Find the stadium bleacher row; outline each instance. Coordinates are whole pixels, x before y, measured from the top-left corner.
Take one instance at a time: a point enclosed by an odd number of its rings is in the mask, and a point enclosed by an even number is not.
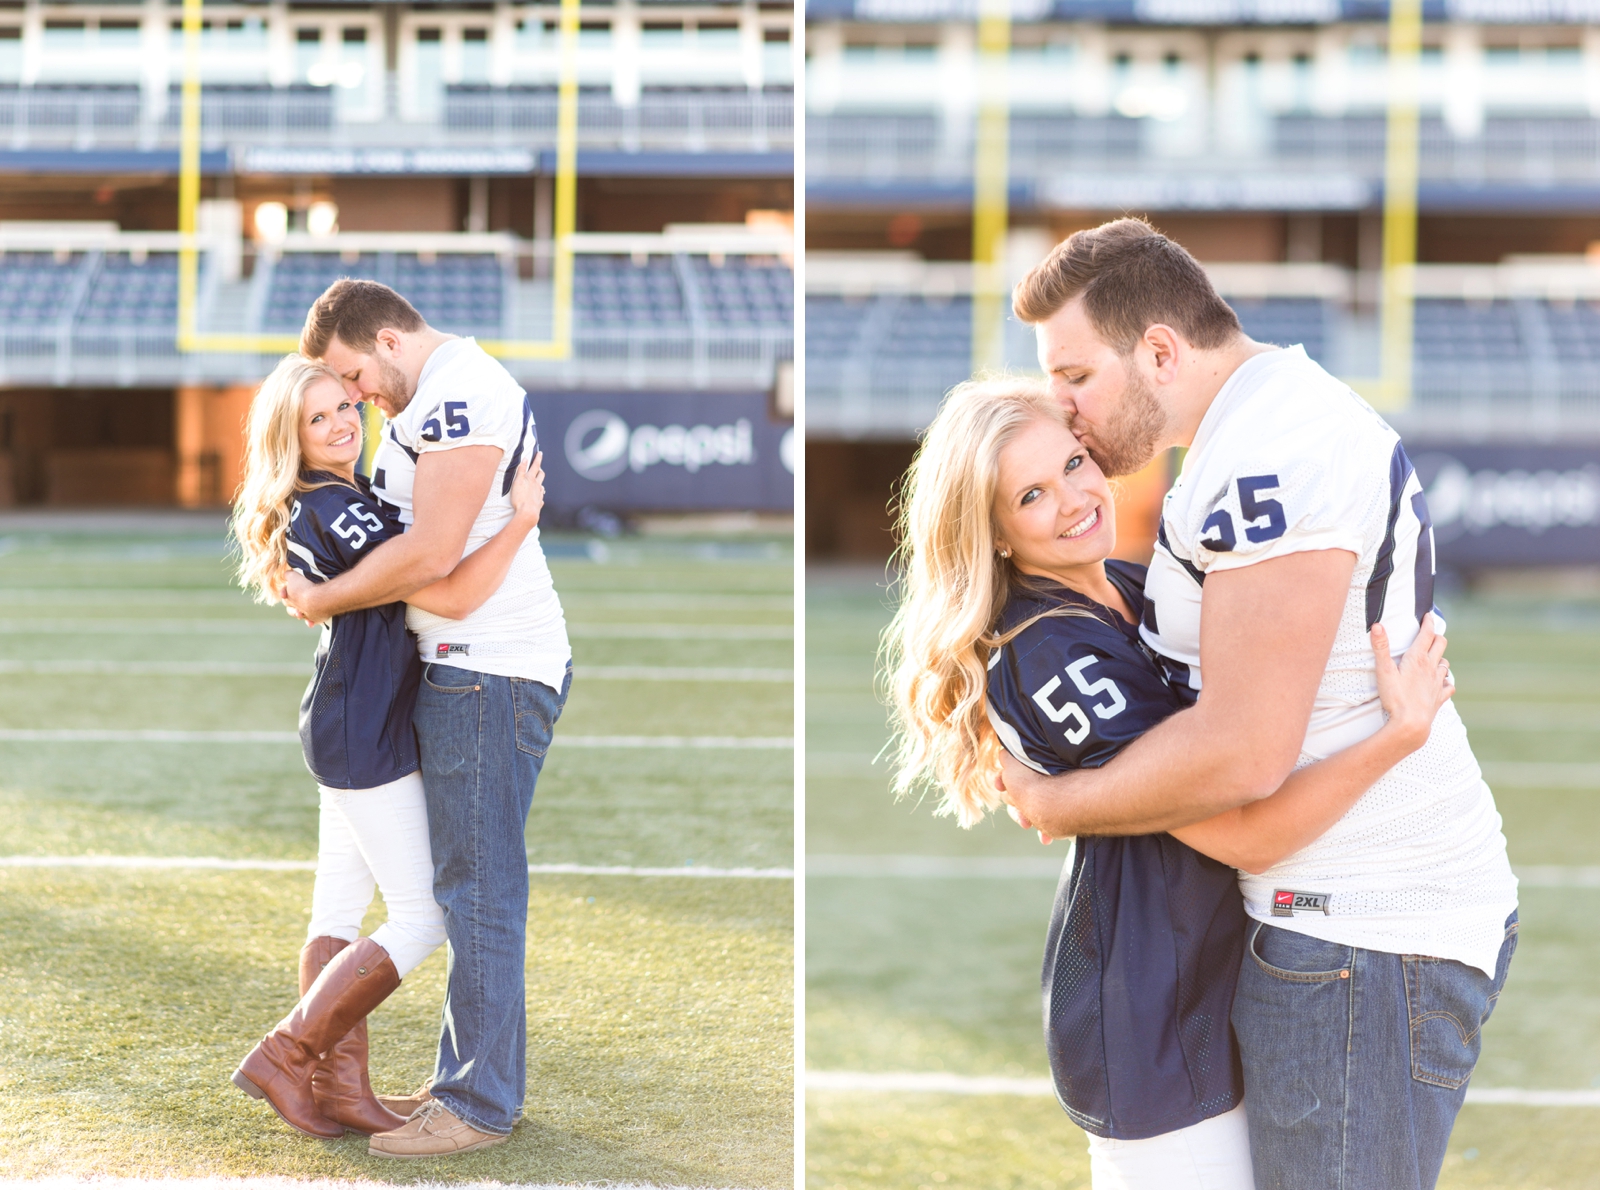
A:
[[[971,300],[964,296],[943,297],[892,293],[863,297],[811,293],[806,302],[807,387],[813,425],[870,433],[897,428],[902,415],[927,418],[944,391],[970,374]],[[1516,404],[1542,399],[1592,406],[1600,399],[1600,302],[1525,297],[1488,299],[1419,298],[1414,307],[1414,385],[1418,410],[1459,409],[1477,399]],[[1342,302],[1302,297],[1246,298],[1230,298],[1246,333],[1261,342],[1304,346],[1309,355],[1337,374],[1350,374],[1361,334],[1360,322]],[[1014,367],[1033,368],[1031,336],[1013,321],[1008,328],[1008,358]]]
[[[668,254],[577,254],[574,259],[573,327],[575,356],[624,363],[654,358],[701,360],[698,376],[706,375],[705,361],[718,358],[765,371],[792,352],[792,269],[774,257],[681,252]],[[178,267],[174,251],[77,250],[0,252],[0,374],[27,375],[43,367],[68,374],[110,354],[121,359],[113,375],[120,383],[151,382],[176,362]],[[518,306],[530,300],[512,258],[488,253],[287,251],[275,258],[263,253],[250,280],[240,283],[242,320],[224,329],[246,333],[294,333],[311,302],[338,276],[366,277],[391,285],[409,297],[431,324],[447,331],[493,340],[532,334],[517,318]],[[214,306],[218,289],[201,273],[201,330],[218,329]]]

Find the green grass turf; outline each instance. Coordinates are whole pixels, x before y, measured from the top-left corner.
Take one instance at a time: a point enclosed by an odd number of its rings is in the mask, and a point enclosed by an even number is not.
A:
[[[82,870],[0,869],[0,1095],[0,1177],[60,1174],[221,1175],[573,1182],[632,1181],[711,1186],[786,1186],[792,1181],[792,888],[788,881],[534,877],[529,934],[530,1077],[526,1119],[508,1144],[451,1161],[391,1163],[368,1158],[358,1137],[327,1145],[302,1139],[226,1082],[234,1063],[288,1006],[312,888],[309,873]],[[557,541],[552,566],[573,632],[578,679],[557,735],[791,735],[792,690],[780,683],[582,681],[584,665],[791,667],[791,567],[786,542],[617,544],[595,562]],[[118,854],[309,858],[315,854],[316,790],[294,745],[0,743],[0,852],[34,855]],[[230,588],[216,537],[123,539],[64,534],[13,535],[0,542],[0,658],[305,663],[316,635]],[[786,751],[600,751],[556,746],[543,772],[528,830],[530,860],[611,865],[789,866],[792,855],[792,755]],[[304,678],[8,674],[0,685],[0,726],[291,730]],[[443,953],[431,957],[373,1017],[373,1077],[384,1089],[410,1091],[431,1070],[444,978]],[[583,627],[619,623],[701,625],[709,639],[593,638]],[[726,624],[777,629],[775,639],[718,639]]]
[[[636,1181],[697,1185],[781,1186],[790,1176],[791,892],[788,882],[546,878],[535,880],[529,915],[529,1089],[525,1119],[506,1145],[447,1161],[395,1162],[367,1156],[365,1137],[324,1144],[298,1136],[228,1082],[229,1074],[260,1033],[293,1004],[295,969],[312,884],[299,873],[79,872],[0,870],[0,993],[9,1009],[0,1019],[0,1097],[8,1123],[0,1142],[0,1176],[56,1175],[231,1176],[254,1173],[389,1180]],[[445,975],[443,954],[435,954],[370,1018],[374,1085],[407,1093],[430,1072]]]
[[[911,879],[812,876],[807,885],[807,1066],[816,1069],[1040,1076],[1048,1074],[1039,1031],[1038,966],[1053,887],[1049,880]],[[871,761],[885,739],[883,710],[873,695],[873,652],[888,615],[880,580],[862,571],[812,571],[807,590],[807,848],[812,853],[1035,856],[1051,854],[1003,819],[966,833],[922,807],[891,801],[885,767]],[[991,1186],[1061,1187],[1087,1183],[1082,1136],[1050,1100],[820,1092],[808,1096],[807,1178],[812,1187]],[[1465,596],[1448,605],[1451,658],[1463,693],[1459,703],[1481,760],[1500,762],[1600,762],[1600,605]],[[1525,889],[1521,899],[1523,932],[1504,998],[1487,1028],[1476,1085],[1552,1089],[1600,1088],[1600,1005],[1590,993],[1600,969],[1600,889]],[[1600,1186],[1600,1109],[1467,1108],[1457,1125],[1440,1185],[1569,1188]],[[1514,864],[1600,865],[1600,789],[1543,789],[1504,783],[1495,788]],[[1547,731],[1538,704],[1557,704],[1565,718]]]

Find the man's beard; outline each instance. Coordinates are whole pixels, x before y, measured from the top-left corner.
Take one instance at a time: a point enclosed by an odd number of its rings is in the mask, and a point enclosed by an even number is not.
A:
[[[408,406],[413,394],[409,391],[406,376],[397,366],[382,358],[377,358],[376,362],[379,374],[379,390],[372,396],[382,399],[393,411],[391,416],[397,416]]]
[[[1076,419],[1070,428],[1076,433],[1082,430],[1090,434],[1094,443],[1089,452],[1105,475],[1111,477],[1130,475],[1140,471],[1153,460],[1166,428],[1167,417],[1150,384],[1136,369],[1129,367],[1129,379],[1122,398],[1106,424],[1097,430]]]

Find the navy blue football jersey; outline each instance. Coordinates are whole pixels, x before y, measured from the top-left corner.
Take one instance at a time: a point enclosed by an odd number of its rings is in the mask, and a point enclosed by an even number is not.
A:
[[[365,789],[387,784],[420,768],[412,718],[420,680],[420,666],[415,639],[405,628],[406,604],[399,602],[337,615],[324,627],[315,658],[315,672],[300,705],[299,727],[306,763],[320,785],[344,789]],[[335,482],[300,494],[292,508],[287,542],[289,565],[309,580],[319,583],[345,572],[380,543],[404,531],[394,513],[374,498],[364,478],[354,485],[327,473],[310,473],[308,480]]]
[[[1228,1111],[1242,1101],[1242,1075],[1229,1019],[1247,923],[1234,871],[1165,834],[1126,837],[1079,837],[1063,870],[1048,932],[1042,974],[1044,1032],[1057,1098],[1074,1122],[1096,1136],[1138,1140],[1172,1131]],[[1066,606],[1078,613],[1041,618],[991,654],[988,674],[988,715],[1008,752],[1045,774],[1102,766],[1130,742],[1189,702],[1169,682],[1132,625],[1110,609],[1057,584],[1033,579],[1031,589],[1015,590],[1001,616],[1004,631],[1044,611]],[[1143,611],[1143,567],[1112,560],[1106,571],[1138,619]]]

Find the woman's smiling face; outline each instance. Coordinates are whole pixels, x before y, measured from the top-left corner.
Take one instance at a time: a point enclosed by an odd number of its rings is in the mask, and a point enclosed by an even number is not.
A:
[[[1115,513],[1108,481],[1081,444],[1064,425],[1042,418],[1032,423],[1000,451],[994,509],[997,549],[1010,551],[1014,563],[1025,573],[1048,575],[1104,561],[1115,546]]]
[[[357,406],[338,383],[330,379],[316,382],[306,390],[299,431],[302,456],[307,469],[351,475],[362,450],[363,442],[361,421]]]

